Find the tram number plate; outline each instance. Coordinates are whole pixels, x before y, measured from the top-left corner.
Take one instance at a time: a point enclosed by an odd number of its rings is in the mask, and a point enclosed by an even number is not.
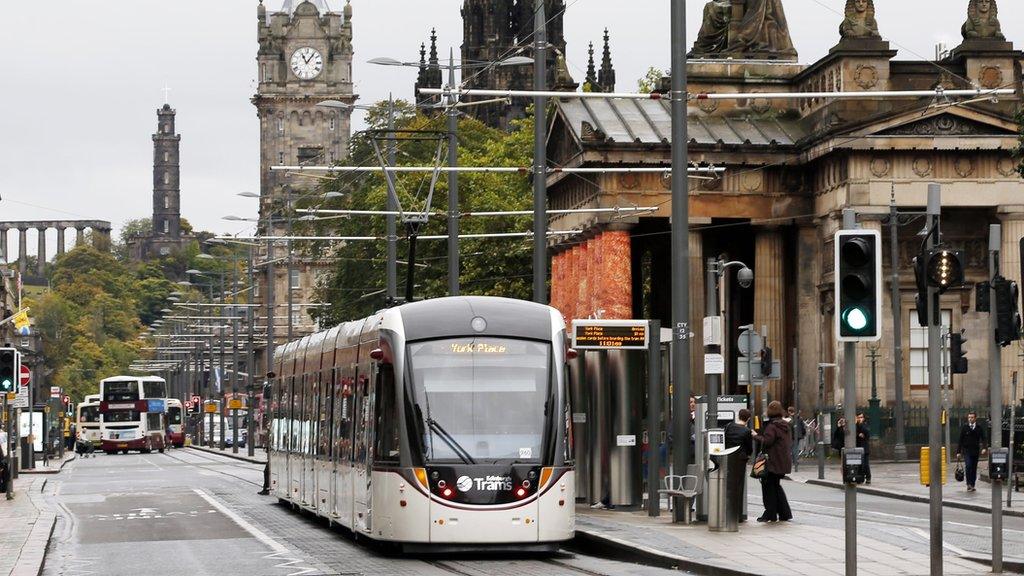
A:
[[[644,350],[648,349],[648,322],[631,320],[573,320],[573,348],[578,349],[621,349]]]
[[[128,444],[126,443],[120,443],[116,446],[118,446],[118,448],[128,448]]]

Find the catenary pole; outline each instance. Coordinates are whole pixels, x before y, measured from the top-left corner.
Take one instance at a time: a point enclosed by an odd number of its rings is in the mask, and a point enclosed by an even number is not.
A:
[[[394,302],[397,297],[397,227],[395,214],[388,214],[386,218],[387,252],[386,279],[386,295],[388,302]],[[388,162],[390,166],[395,166],[397,155],[394,128],[395,130],[395,108],[393,96],[389,93],[388,122]],[[397,211],[397,206],[391,194],[387,194],[387,210],[392,213]]]
[[[844,415],[846,419],[845,446],[848,450],[856,448],[856,405],[857,401],[856,380],[856,342],[844,342],[843,372],[844,392]],[[857,576],[857,489],[856,484],[844,481],[845,495],[845,572],[847,576]],[[848,208],[843,210],[843,229],[850,230],[856,228],[856,212],[852,209]]]
[[[255,405],[253,393],[255,382],[255,311],[252,307],[255,303],[255,287],[254,254],[253,246],[251,244],[248,249],[248,280],[249,284],[248,297],[249,307],[246,308],[246,319],[248,323],[248,340],[246,362],[248,402],[247,408],[247,455],[252,458],[254,454],[255,439],[254,420]]]
[[[533,296],[536,303],[547,304],[547,220],[546,209],[547,197],[546,168],[547,164],[545,140],[546,132],[546,111],[547,99],[543,96],[535,96],[533,100],[535,120],[534,135],[534,163],[533,268]],[[546,91],[547,64],[546,60],[547,44],[545,0],[535,0],[534,35],[535,39],[534,62],[534,87],[537,92]]]
[[[685,52],[686,42],[686,0],[671,0],[671,57],[672,163],[671,280],[673,336],[672,367],[671,371],[673,430],[673,465],[677,474],[685,474],[691,458],[690,438],[691,432],[689,401],[691,390],[689,335],[689,312],[690,298],[688,200],[687,104],[686,100],[687,76]],[[682,521],[684,512],[682,499],[677,498],[673,510],[673,522]]]
[[[653,448],[649,451],[647,482],[648,499],[648,516],[653,517],[660,516],[660,494],[658,490],[660,482],[660,471],[661,463],[660,452],[657,448],[660,436],[660,421],[662,410],[662,395],[660,325],[660,320],[649,320],[648,328],[649,332],[648,365],[648,418],[647,422],[648,438],[648,445]]]
[[[990,329],[989,333],[990,411],[990,450],[1002,447],[1002,391],[1001,346],[994,340],[998,323],[997,312],[998,301],[992,288],[995,284],[990,281],[990,301],[991,308],[989,316]],[[1002,484],[1000,480],[992,479],[991,537],[992,541],[992,572],[997,573],[1003,572],[1002,533]],[[989,270],[990,280],[1000,274],[999,264],[1002,238],[1001,224],[992,224],[989,228]]]
[[[941,412],[941,364],[940,351],[941,329],[941,314],[938,308],[938,290],[929,283],[927,290],[928,351],[927,357],[929,389],[928,404],[929,474],[930,576],[943,576],[942,477],[942,457],[941,453],[942,439]],[[937,184],[930,184],[928,190],[927,212],[928,248],[933,250],[938,244],[941,203],[941,187]]]
[[[456,296],[460,294],[459,222],[459,179],[457,171],[451,171],[448,175],[449,192],[448,203],[448,288],[449,296]],[[448,111],[448,163],[450,167],[458,167],[458,111],[455,105],[458,101],[454,95],[450,95]],[[455,75],[454,54],[452,49],[450,55],[448,85],[455,88]]]

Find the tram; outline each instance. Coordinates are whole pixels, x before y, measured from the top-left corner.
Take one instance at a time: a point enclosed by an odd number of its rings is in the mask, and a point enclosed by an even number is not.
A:
[[[494,297],[452,297],[407,304],[290,343],[276,350],[270,405],[271,489],[280,500],[342,525],[359,536],[392,544],[407,552],[467,550],[502,548],[523,551],[552,551],[574,536],[575,524],[571,410],[567,393],[565,361],[570,352],[563,319],[556,309],[538,304]]]

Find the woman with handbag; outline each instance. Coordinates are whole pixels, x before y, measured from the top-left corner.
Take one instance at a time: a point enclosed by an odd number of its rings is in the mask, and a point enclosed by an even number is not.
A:
[[[788,423],[784,419],[785,412],[780,402],[774,401],[768,405],[767,413],[769,420],[762,433],[755,438],[760,441],[762,454],[757,459],[765,458],[763,473],[760,475],[765,513],[756,520],[762,522],[791,521],[792,513],[785,493],[781,485],[782,478],[792,471],[792,438]],[[755,469],[759,463],[755,460]]]

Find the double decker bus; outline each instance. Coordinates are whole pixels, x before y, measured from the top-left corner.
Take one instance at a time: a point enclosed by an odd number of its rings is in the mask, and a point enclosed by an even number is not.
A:
[[[178,448],[184,447],[185,441],[185,435],[183,423],[183,408],[182,403],[179,399],[171,398],[166,399],[166,416],[168,436],[167,443]]]
[[[77,440],[83,443],[91,444],[95,447],[99,447],[101,438],[100,427],[100,394],[85,396],[84,401],[78,404],[76,408],[76,416]]]
[[[136,450],[146,454],[155,449],[163,453],[167,443],[166,430],[167,422],[166,383],[164,379],[152,376],[116,376],[100,381],[100,424],[101,436],[100,447],[107,455],[120,451],[127,454],[129,450]]]

